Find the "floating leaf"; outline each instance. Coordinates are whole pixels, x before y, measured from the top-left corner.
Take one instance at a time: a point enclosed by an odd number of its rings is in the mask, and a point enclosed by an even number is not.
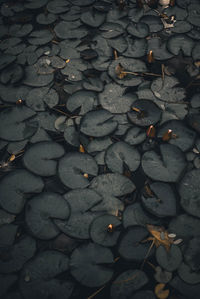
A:
[[[165,284],[161,283],[159,284],[157,284],[155,288],[155,293],[157,297],[157,298],[161,299],[165,299],[168,298],[170,292],[169,289],[164,290],[165,286]]]

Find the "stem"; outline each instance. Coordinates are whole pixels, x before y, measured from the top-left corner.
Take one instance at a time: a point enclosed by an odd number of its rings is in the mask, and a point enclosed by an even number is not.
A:
[[[155,241],[156,240],[153,240],[148,250],[143,262],[140,268],[142,270],[147,259],[150,253],[150,252],[154,245]]]
[[[107,286],[105,285],[103,286],[95,292],[90,296],[86,299],[92,299],[93,298],[99,293]]]
[[[143,73],[132,72],[126,71],[122,71],[121,74],[131,74],[137,76],[146,75],[160,77],[162,76],[159,74],[145,72]]]

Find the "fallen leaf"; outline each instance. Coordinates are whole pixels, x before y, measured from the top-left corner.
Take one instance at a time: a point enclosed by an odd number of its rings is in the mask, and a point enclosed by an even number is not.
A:
[[[147,223],[147,228],[150,233],[153,237],[148,238],[149,240],[153,240],[156,247],[160,247],[158,246],[163,245],[166,249],[168,251],[173,243],[173,239],[168,236],[168,232],[162,227],[152,225],[148,224]]]
[[[168,298],[170,292],[169,289],[164,290],[165,284],[161,283],[160,283],[156,285],[155,289],[155,293],[157,297],[157,298],[161,299],[165,299]]]

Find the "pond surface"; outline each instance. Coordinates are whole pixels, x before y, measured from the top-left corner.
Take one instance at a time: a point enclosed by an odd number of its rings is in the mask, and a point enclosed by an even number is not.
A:
[[[2,0],[0,6],[0,177],[0,299],[99,299],[103,298],[120,299],[199,299],[200,287],[200,97],[200,0],[50,0]]]

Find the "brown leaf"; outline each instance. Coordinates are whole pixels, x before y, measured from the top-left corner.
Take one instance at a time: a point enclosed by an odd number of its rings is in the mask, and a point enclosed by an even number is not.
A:
[[[115,72],[118,78],[121,79],[122,79],[127,75],[125,71],[124,70],[124,69],[121,64],[118,64],[115,69]]]
[[[170,292],[169,289],[164,290],[165,284],[161,283],[160,283],[156,285],[155,289],[155,293],[157,297],[157,298],[161,299],[165,299],[168,298]]]
[[[147,223],[147,228],[150,233],[154,238],[154,242],[157,248],[158,247],[161,245],[165,247],[168,252],[170,248],[173,243],[173,239],[169,238],[168,233],[163,227],[156,226],[148,224]]]

